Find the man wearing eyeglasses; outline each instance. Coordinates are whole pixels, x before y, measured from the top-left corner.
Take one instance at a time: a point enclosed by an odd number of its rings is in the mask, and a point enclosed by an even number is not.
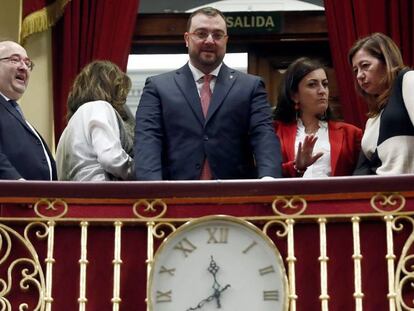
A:
[[[25,118],[19,106],[16,101],[20,99],[27,87],[31,71],[33,68],[33,62],[28,58],[26,50],[18,44],[12,41],[1,41],[0,44],[0,179],[19,180],[17,179],[40,180],[49,180],[56,179],[56,174],[55,163],[51,154],[46,144],[39,134],[34,128]]]
[[[221,12],[213,8],[204,8],[194,12],[189,18],[184,38],[189,55],[189,62],[178,70],[157,76],[148,78],[136,114],[135,147],[136,179],[141,180],[184,180],[243,179],[273,177],[281,177],[281,159],[280,144],[272,129],[270,108],[263,82],[259,77],[242,73],[226,66],[223,62],[228,38],[225,18]]]

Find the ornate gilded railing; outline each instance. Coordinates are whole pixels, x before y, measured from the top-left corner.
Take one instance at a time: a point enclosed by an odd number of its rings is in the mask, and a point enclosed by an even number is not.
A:
[[[280,271],[273,265],[259,268],[259,276],[279,273],[284,290],[263,290],[262,300],[267,306],[277,302],[286,310],[413,310],[414,252],[414,176],[393,177],[337,178],[314,180],[243,181],[118,183],[0,182],[0,310],[161,310],[174,309],[177,300],[176,289],[152,293],[152,279],[159,271],[154,270],[161,255],[157,254],[157,249],[168,247],[165,238],[183,231],[183,224],[205,218],[209,221],[217,215],[240,221],[242,225],[251,224],[274,244],[283,261]],[[237,294],[237,286],[234,282],[224,289],[220,283],[226,269],[215,257],[209,264],[221,269],[216,280],[216,296],[212,295],[187,310],[210,308],[209,304],[229,304],[230,297]],[[227,244],[232,228],[208,228],[209,243]],[[189,239],[185,256],[200,247]],[[164,275],[174,275],[173,270],[163,266]],[[246,254],[254,244],[244,249]]]

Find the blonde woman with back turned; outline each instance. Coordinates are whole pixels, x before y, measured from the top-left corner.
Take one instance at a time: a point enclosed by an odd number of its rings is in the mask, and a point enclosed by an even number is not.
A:
[[[133,179],[133,163],[132,154],[134,121],[125,105],[127,95],[131,86],[131,82],[128,76],[124,73],[114,64],[108,61],[94,61],[83,68],[75,80],[68,98],[68,123],[58,143],[56,159],[59,180],[88,181],[122,180]]]

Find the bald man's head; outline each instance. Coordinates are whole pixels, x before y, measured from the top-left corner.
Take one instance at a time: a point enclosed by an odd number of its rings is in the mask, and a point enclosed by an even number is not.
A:
[[[17,100],[23,95],[27,87],[32,66],[32,62],[28,57],[25,49],[17,43],[12,41],[0,41],[0,92],[10,99]]]

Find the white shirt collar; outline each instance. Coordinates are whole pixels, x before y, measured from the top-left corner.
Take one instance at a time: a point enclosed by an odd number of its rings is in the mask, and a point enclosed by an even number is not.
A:
[[[327,130],[328,128],[328,122],[320,120],[319,119],[318,126],[319,124],[319,129]],[[298,130],[305,131],[305,127],[302,120],[299,117],[297,120],[297,126]]]
[[[1,91],[0,94],[0,95],[4,97],[4,98],[7,102],[11,99],[9,98],[2,93]]]
[[[205,74],[197,68],[192,65],[190,61],[189,60],[188,64],[191,71],[193,75],[194,81],[199,81]],[[223,63],[220,63],[220,65],[216,67],[213,71],[208,74],[210,74],[216,77],[217,77]]]

